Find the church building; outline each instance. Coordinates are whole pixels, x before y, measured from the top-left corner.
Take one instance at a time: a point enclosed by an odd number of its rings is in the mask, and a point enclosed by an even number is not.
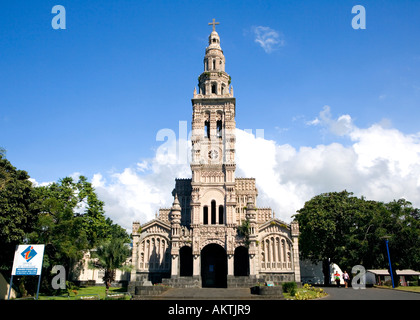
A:
[[[176,179],[172,194],[173,202],[171,208],[160,208],[157,218],[142,225],[134,221],[132,230],[133,240],[131,281],[141,282],[148,280],[154,283],[162,283],[177,287],[246,287],[270,280],[276,282],[295,281],[300,283],[300,274],[298,240],[299,230],[298,223],[294,221],[289,224],[275,218],[271,209],[257,207],[258,192],[254,178],[240,178],[235,176],[235,155],[236,101],[231,84],[231,78],[225,70],[225,57],[220,45],[220,38],[215,29],[216,21],[212,21],[213,30],[210,35],[204,58],[204,70],[198,78],[198,89],[194,89],[192,101],[192,154],[190,166],[192,175],[190,179]]]

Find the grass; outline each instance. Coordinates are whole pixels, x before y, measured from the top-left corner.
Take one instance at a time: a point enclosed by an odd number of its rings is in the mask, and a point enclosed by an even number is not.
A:
[[[102,286],[91,286],[87,287],[75,288],[73,290],[69,290],[69,297],[65,296],[54,296],[56,297],[42,295],[41,293],[39,296],[39,300],[76,300],[82,296],[90,297],[95,297],[94,294],[101,300],[105,300],[106,296],[106,288]],[[127,292],[127,288],[118,288],[110,287],[108,294],[114,294]]]
[[[419,292],[420,294],[420,286],[400,286],[396,288],[396,289],[404,291],[417,292]]]
[[[410,292],[419,292],[420,294],[420,286],[399,286],[395,288],[394,289],[394,290],[398,290]],[[392,286],[387,286],[383,285],[381,286],[376,286],[380,288],[382,287],[383,288],[393,289]]]

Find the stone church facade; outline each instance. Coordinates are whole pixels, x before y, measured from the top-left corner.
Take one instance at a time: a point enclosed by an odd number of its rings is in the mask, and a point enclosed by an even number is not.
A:
[[[231,77],[225,72],[225,58],[220,45],[220,39],[213,19],[213,31],[210,35],[204,58],[204,70],[199,77],[198,89],[194,90],[192,101],[192,136],[191,179],[176,179],[172,195],[174,199],[171,208],[161,208],[157,218],[142,225],[134,221],[132,230],[133,240],[131,281],[136,282],[147,280],[157,283],[161,282],[177,287],[236,287],[253,285],[258,282],[270,280],[276,282],[293,281],[300,282],[299,250],[298,245],[299,226],[297,222],[287,223],[275,218],[271,209],[257,207],[258,192],[254,178],[235,178],[235,130],[236,102],[231,84]]]

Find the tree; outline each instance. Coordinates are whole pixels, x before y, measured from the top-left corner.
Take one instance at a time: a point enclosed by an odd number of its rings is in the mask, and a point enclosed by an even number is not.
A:
[[[63,265],[66,271],[66,275],[71,276],[74,264],[83,257],[83,251],[88,249],[89,245],[88,238],[83,228],[83,218],[74,214],[74,209],[77,202],[72,198],[73,192],[66,183],[62,181],[61,183],[54,183],[49,186],[35,188],[38,195],[37,204],[40,210],[37,221],[31,233],[28,234],[28,239],[34,243],[41,243],[45,244],[44,259],[43,267],[45,270],[43,279],[45,284],[50,283],[49,275],[54,265]]]
[[[48,290],[49,276],[54,265],[63,265],[69,278],[75,270],[76,263],[81,260],[85,251],[91,249],[104,240],[111,229],[111,222],[106,219],[103,208],[104,203],[98,199],[94,189],[85,177],[81,176],[77,182],[68,176],[51,185],[34,188],[37,196],[35,205],[39,212],[35,226],[28,236],[32,242],[45,244],[44,263],[46,277],[43,277],[44,290]]]
[[[404,199],[399,199],[386,204],[385,204],[388,214],[387,220],[382,221],[381,228],[382,233],[377,236],[389,236],[389,248],[394,270],[408,268],[416,270],[420,270],[420,210],[416,208],[413,208],[411,203]]]
[[[52,276],[50,272],[54,265],[64,265],[67,277],[71,277],[76,262],[80,261],[85,251],[93,248],[102,243],[111,242],[107,251],[113,253],[121,249],[122,254],[126,252],[126,248],[121,248],[120,243],[129,243],[130,239],[125,230],[105,217],[104,203],[99,200],[92,185],[82,175],[77,182],[69,176],[47,186],[34,187],[26,171],[16,169],[8,160],[4,158],[5,150],[0,147],[0,241],[1,245],[0,256],[0,270],[11,270],[15,248],[16,244],[29,243],[36,243],[45,244],[43,270],[43,290],[51,290],[50,285]],[[23,280],[20,285],[24,285]]]
[[[76,185],[78,192],[79,207],[84,210],[79,214],[83,219],[83,229],[87,234],[90,247],[94,247],[100,241],[104,238],[106,238],[109,231],[109,225],[106,221],[104,206],[104,202],[100,201],[97,196],[93,187],[90,182],[88,182],[86,177],[80,176]]]
[[[298,220],[300,227],[300,233],[299,242],[301,257],[316,262],[322,261],[324,274],[326,283],[329,283],[329,262],[335,262],[343,268],[350,270],[352,266],[360,264],[367,268],[388,268],[383,236],[388,235],[392,236],[389,241],[391,254],[394,264],[403,268],[418,268],[420,240],[419,231],[419,210],[412,208],[411,204],[403,199],[386,204],[380,202],[370,201],[352,196],[348,191],[337,192],[325,193],[314,197],[305,204],[294,217]]]
[[[32,184],[29,180],[29,174],[25,171],[17,169],[6,159],[0,154],[0,241],[1,245],[0,256],[0,270],[10,270],[12,266],[13,258],[16,245],[24,242],[26,238],[26,234],[31,231],[37,216],[37,210],[33,205],[35,196]]]

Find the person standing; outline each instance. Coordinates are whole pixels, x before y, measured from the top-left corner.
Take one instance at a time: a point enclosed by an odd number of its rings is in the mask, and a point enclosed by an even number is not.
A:
[[[340,275],[337,270],[334,275],[334,277],[337,287],[341,286],[340,285]]]
[[[349,274],[345,271],[344,270],[343,277],[345,285],[345,288],[348,288],[348,283],[349,285],[350,278]]]

